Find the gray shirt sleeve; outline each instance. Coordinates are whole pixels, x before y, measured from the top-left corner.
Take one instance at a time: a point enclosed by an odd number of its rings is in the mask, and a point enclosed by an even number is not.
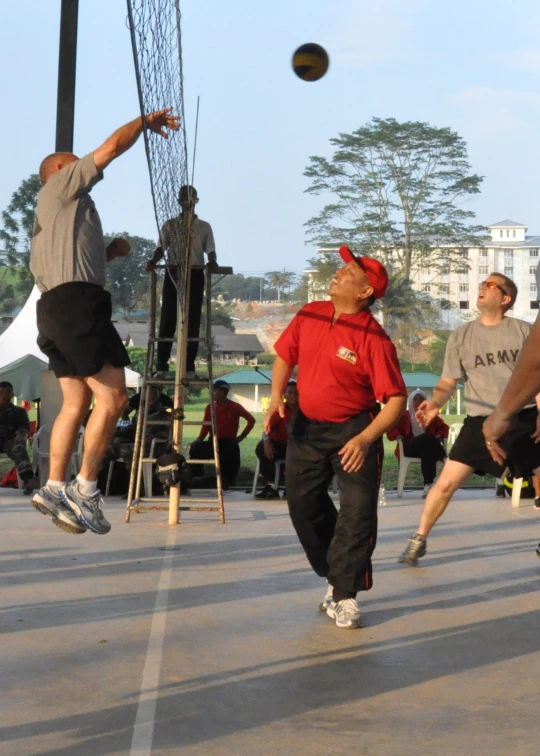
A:
[[[443,368],[441,377],[458,380],[463,377],[463,369],[458,347],[455,331],[450,336],[447,343]]]
[[[103,173],[97,169],[94,158],[93,153],[90,153],[84,157],[67,165],[60,171],[54,175],[55,184],[59,195],[67,199],[75,199],[89,192],[103,177]]]

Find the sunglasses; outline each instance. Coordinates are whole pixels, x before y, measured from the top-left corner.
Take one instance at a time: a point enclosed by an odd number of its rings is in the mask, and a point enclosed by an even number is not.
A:
[[[479,286],[479,290],[482,290],[482,288],[485,288],[493,290],[497,289],[505,296],[509,296],[505,289],[495,282],[493,281],[483,281]]]

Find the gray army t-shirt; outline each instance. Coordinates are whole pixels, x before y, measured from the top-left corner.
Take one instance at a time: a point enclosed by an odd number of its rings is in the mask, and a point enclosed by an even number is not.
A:
[[[35,223],[31,249],[30,268],[39,290],[43,292],[65,283],[77,281],[93,283],[103,287],[105,282],[106,251],[101,222],[93,201],[89,195],[90,190],[103,178],[103,173],[97,169],[92,152],[84,157],[67,165],[60,171],[52,175],[38,193]]]
[[[464,381],[464,396],[467,416],[487,416],[496,408],[514,369],[521,348],[531,329],[531,325],[524,321],[506,316],[500,324],[493,326],[487,326],[476,320],[458,328],[450,335],[447,346],[442,374],[442,378],[450,378]],[[534,399],[525,406],[535,406]]]

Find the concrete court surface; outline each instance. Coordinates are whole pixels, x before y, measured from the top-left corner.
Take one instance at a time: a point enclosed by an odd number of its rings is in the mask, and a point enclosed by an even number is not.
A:
[[[222,527],[213,513],[186,513],[181,527],[166,527],[164,512],[136,516],[130,526],[123,524],[124,502],[111,498],[106,508],[114,527],[108,536],[68,536],[32,509],[23,494],[0,489],[2,591],[0,607],[0,753],[4,756],[85,756],[191,754],[237,755],[356,754],[363,756],[419,754],[539,754],[540,746],[540,561],[534,551],[540,536],[540,514],[529,504],[512,512],[509,500],[495,499],[491,491],[459,493],[432,536],[421,568],[405,569],[395,562],[417,522],[422,500],[410,493],[402,501],[388,494],[388,505],[380,510],[379,544],[375,553],[375,587],[362,597],[366,628],[341,631],[316,607],[324,591],[323,582],[310,571],[292,530],[284,502],[258,502],[241,493],[226,496],[228,523]]]

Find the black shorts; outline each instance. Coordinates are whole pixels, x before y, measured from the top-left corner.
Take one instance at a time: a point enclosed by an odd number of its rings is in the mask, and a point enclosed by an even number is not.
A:
[[[95,375],[100,372],[106,363],[118,368],[130,365],[130,359],[117,331],[111,321],[112,307],[110,294],[98,285],[82,282],[70,282],[56,287],[42,294],[37,303],[38,346],[48,358],[52,369],[58,377],[74,376],[87,377]]]
[[[486,417],[466,417],[462,428],[449,454],[450,459],[472,467],[477,474],[483,475],[487,473],[500,478],[507,465],[515,477],[527,477],[531,475],[533,470],[540,467],[540,444],[535,444],[531,436],[535,432],[538,413],[537,408],[528,408],[518,414],[511,430],[500,444],[508,454],[505,465],[501,466],[493,460],[488,450],[482,431],[482,427]]]

